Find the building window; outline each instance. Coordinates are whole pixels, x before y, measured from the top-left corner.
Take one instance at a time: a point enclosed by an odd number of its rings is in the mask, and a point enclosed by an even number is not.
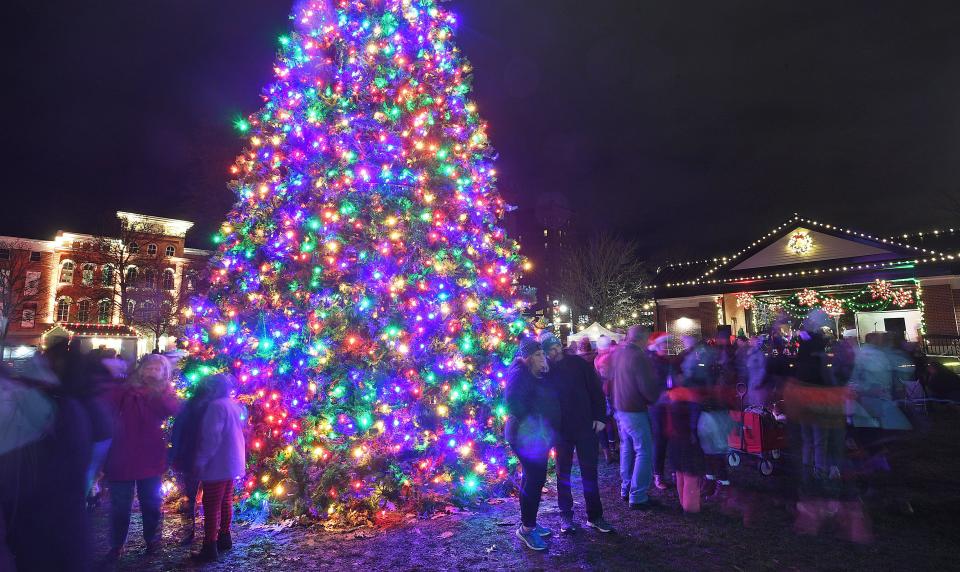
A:
[[[150,320],[156,317],[156,307],[154,303],[149,300],[145,300],[141,305],[141,318],[145,320]]]
[[[41,261],[41,254],[43,254],[39,251],[32,251],[30,255],[30,261],[34,262],[38,262]]]
[[[11,256],[11,252],[9,248],[0,248],[0,260],[9,260]]]
[[[126,304],[127,316],[129,318],[135,316],[136,305],[134,300],[128,300]]]
[[[126,271],[126,286],[128,287],[137,286],[138,272],[136,266],[129,266]]]
[[[174,290],[174,271],[171,269],[166,269],[163,274],[162,283],[162,288],[165,290]]]
[[[79,241],[74,241],[72,244],[72,248],[75,250],[80,250],[82,247],[82,243]]]
[[[144,273],[142,286],[147,289],[151,289],[155,288],[155,273],[153,269],[147,268]]]
[[[101,282],[102,286],[107,287],[112,287],[114,284],[114,270],[113,266],[109,265],[102,266],[102,277]]]
[[[133,254],[137,254],[140,252],[140,248],[138,243],[134,242],[133,242],[129,244],[129,252]]]
[[[33,328],[36,324],[37,303],[29,303],[24,305],[21,314],[21,322],[20,324],[21,328]]]
[[[57,301],[56,312],[56,318],[58,322],[64,322],[69,321],[70,298],[61,298]]]
[[[106,324],[110,323],[112,316],[112,305],[111,301],[107,299],[103,299],[98,302],[98,311],[97,320],[99,323]]]
[[[186,280],[186,289],[189,291],[193,291],[195,288],[195,273],[191,271],[187,273],[185,280]]]
[[[94,276],[96,268],[94,264],[89,263],[82,265],[82,286],[92,286],[94,281]]]
[[[73,262],[68,260],[63,262],[61,269],[59,281],[60,284],[72,284],[73,280],[73,274],[75,266]]]
[[[77,321],[80,322],[88,322],[90,315],[90,300],[85,299],[78,302]]]
[[[158,250],[157,245],[152,243],[147,245],[147,251],[148,255],[156,255]]]
[[[85,242],[83,245],[83,249],[88,251],[93,249],[93,245],[89,242]]]
[[[170,245],[168,245],[165,250],[166,256],[170,257],[175,256],[176,252],[176,250],[174,246]]]

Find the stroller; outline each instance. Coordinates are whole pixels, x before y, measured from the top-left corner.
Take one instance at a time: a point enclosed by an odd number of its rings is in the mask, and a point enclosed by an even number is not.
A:
[[[787,434],[784,424],[775,417],[774,413],[762,407],[744,407],[744,398],[747,392],[747,385],[739,382],[736,387],[740,402],[740,410],[729,413],[737,425],[728,437],[729,452],[727,458],[728,464],[732,467],[740,466],[744,455],[755,455],[759,457],[758,469],[763,476],[770,476],[774,471],[774,461],[780,459],[787,442]]]

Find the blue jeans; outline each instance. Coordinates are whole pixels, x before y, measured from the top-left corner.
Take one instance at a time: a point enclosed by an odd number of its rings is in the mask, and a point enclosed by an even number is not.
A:
[[[620,456],[621,496],[629,496],[630,504],[643,503],[648,500],[647,492],[652,482],[653,472],[653,446],[650,421],[647,413],[627,412],[615,412],[620,434]]]
[[[157,476],[133,481],[113,481],[109,483],[111,505],[110,512],[111,525],[110,538],[110,547],[114,549],[122,548],[126,541],[135,489],[140,506],[142,517],[144,538],[146,543],[151,543],[159,539],[159,530],[161,522],[161,477]]]

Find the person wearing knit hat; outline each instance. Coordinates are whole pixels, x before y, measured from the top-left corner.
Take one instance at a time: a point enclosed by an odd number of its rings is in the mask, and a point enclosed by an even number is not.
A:
[[[601,386],[593,366],[580,357],[566,353],[557,339],[550,335],[540,339],[550,365],[546,377],[549,386],[555,393],[561,406],[561,428],[555,448],[556,456],[558,505],[561,513],[561,532],[568,533],[577,529],[574,519],[571,480],[574,452],[579,463],[587,516],[587,526],[599,532],[608,533],[613,531],[613,527],[604,520],[598,480],[599,443],[597,434],[605,428],[606,408]]]
[[[551,534],[550,530],[537,524],[537,514],[546,477],[550,449],[554,446],[560,425],[560,405],[554,393],[549,389],[543,376],[547,364],[541,344],[536,339],[528,338],[520,342],[517,357],[509,370],[505,392],[505,399],[509,416],[505,428],[506,440],[519,460],[522,470],[520,490],[521,525],[516,529],[516,534],[528,548],[539,551],[548,548],[543,538]]]

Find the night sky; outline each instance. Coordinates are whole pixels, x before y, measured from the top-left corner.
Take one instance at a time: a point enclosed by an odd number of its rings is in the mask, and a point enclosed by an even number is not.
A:
[[[938,207],[960,188],[960,11],[956,2],[667,1],[627,0],[452,0],[461,18],[458,42],[475,67],[475,96],[498,151],[502,190],[513,202],[532,206],[543,192],[566,194],[583,232],[605,227],[638,238],[649,255],[689,256],[723,254],[752,240],[796,212],[825,221],[884,234],[956,224],[957,217]],[[192,243],[201,248],[232,202],[225,171],[241,148],[231,120],[259,109],[261,87],[269,81],[277,37],[288,30],[288,0],[15,1],[6,8],[4,201],[0,211],[0,234],[46,238],[58,229],[97,232],[121,209],[197,221]]]

